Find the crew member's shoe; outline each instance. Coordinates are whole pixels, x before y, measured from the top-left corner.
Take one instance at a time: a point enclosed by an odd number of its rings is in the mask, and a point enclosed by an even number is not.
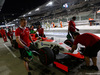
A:
[[[33,70],[29,65],[28,69],[29,67],[29,70]]]
[[[31,72],[28,72],[28,75],[32,75]]]
[[[93,65],[89,67],[92,67],[90,68],[96,71],[99,71],[98,67]]]

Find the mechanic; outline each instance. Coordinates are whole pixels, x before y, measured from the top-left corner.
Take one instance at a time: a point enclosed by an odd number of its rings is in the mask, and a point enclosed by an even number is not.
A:
[[[20,51],[21,57],[24,61],[24,65],[27,71],[28,71],[28,75],[31,75],[29,64],[29,62],[32,57],[28,56],[29,55],[25,52],[29,50],[30,42],[29,40],[31,40],[32,44],[33,42],[33,41],[29,33],[29,29],[27,27],[26,29],[27,20],[24,18],[23,17],[20,21],[20,27],[17,28],[15,32],[16,40],[16,41],[18,44],[19,49]]]
[[[55,28],[55,24],[56,23],[52,22],[53,26],[53,28]]]
[[[61,29],[63,26],[62,25],[62,21],[60,21],[60,23]]]
[[[92,69],[98,71],[99,70],[97,66],[97,54],[100,49],[100,37],[97,36],[91,33],[85,33],[80,35],[78,32],[75,32],[73,35],[75,40],[74,41],[72,48],[72,53],[75,49],[76,50],[78,42],[79,43],[85,46],[85,51],[84,49],[83,55],[85,56],[84,60],[85,58],[86,65],[81,66],[82,69]],[[92,60],[93,64],[91,67],[90,64],[90,57]]]
[[[44,33],[44,28],[41,27],[41,25],[39,25],[37,30],[39,34],[39,36],[44,37],[46,37]]]
[[[0,32],[2,37],[5,43],[6,41],[7,43],[7,39],[6,32],[3,28],[2,26]]]
[[[79,29],[77,29],[74,21],[76,20],[76,16],[74,16],[73,15],[72,20],[70,20],[68,27],[68,33],[72,33],[71,34],[73,37],[73,33],[77,31],[75,30],[79,31]]]
[[[30,34],[35,34],[35,38],[39,39],[38,38],[38,36],[37,31],[34,30],[34,26],[30,26],[30,30],[29,28],[30,32]]]
[[[29,28],[30,32],[30,34],[32,34],[36,33],[34,30],[34,26],[30,26],[30,30]]]
[[[13,43],[13,31],[10,30],[12,29],[8,29],[8,31],[7,35],[9,40],[10,40],[11,44]]]

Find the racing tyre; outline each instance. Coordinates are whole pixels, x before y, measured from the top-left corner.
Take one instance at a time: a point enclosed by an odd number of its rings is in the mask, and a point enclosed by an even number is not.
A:
[[[39,52],[39,56],[40,62],[44,65],[48,65],[52,63],[53,63],[54,59],[54,55],[52,50],[51,49],[47,47],[44,47],[40,49]]]
[[[52,40],[55,40],[53,39],[55,38],[51,37]]]
[[[73,41],[71,40],[65,40],[64,43],[69,46],[72,47],[73,43]]]

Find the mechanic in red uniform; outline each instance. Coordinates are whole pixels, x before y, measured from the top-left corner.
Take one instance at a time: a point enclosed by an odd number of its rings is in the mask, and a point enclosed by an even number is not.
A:
[[[97,54],[100,49],[100,37],[97,36],[91,33],[85,33],[80,35],[78,32],[75,32],[73,35],[75,40],[74,41],[72,48],[72,53],[75,49],[76,50],[78,42],[79,43],[85,46],[85,49],[83,54],[85,57],[85,59],[86,65],[81,66],[82,69],[93,69],[97,71],[98,71],[97,62]],[[90,57],[92,60],[93,64],[91,67],[90,64]]]
[[[13,41],[13,31],[10,30],[12,29],[8,29],[8,32],[7,34],[9,41],[10,39],[11,45]]]
[[[74,21],[77,19],[75,18],[77,17],[73,16],[71,21],[69,22],[68,29],[68,34],[70,32],[73,37],[73,34],[76,30],[79,31],[79,29],[77,29]]]
[[[37,30],[39,34],[39,36],[44,37],[46,37],[44,33],[44,29],[40,26],[42,25],[39,25]]]
[[[6,32],[3,28],[2,26],[0,32],[2,37],[5,43],[6,41],[7,43],[7,39]]]
[[[18,45],[22,59],[24,60],[24,64],[27,71],[28,71],[28,75],[32,75],[31,74],[29,67],[29,62],[31,58],[32,57],[28,56],[28,53],[27,55],[26,50],[29,50],[30,42],[29,40],[31,40],[33,44],[33,41],[29,33],[29,29],[27,27],[26,29],[27,20],[24,18],[23,17],[20,21],[20,27],[17,28],[15,32],[16,40],[16,41],[18,44]]]

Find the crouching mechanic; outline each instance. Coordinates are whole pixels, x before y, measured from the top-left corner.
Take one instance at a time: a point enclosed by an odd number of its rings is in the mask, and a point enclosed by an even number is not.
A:
[[[29,39],[30,40],[32,41],[33,44],[33,42],[30,35],[29,33],[29,29],[27,27],[26,29],[27,20],[23,18],[20,20],[20,27],[17,28],[15,32],[16,40],[16,41],[18,44],[19,49],[20,51],[21,57],[24,61],[24,65],[27,71],[28,71],[28,75],[31,75],[31,73],[29,69],[29,61],[31,57],[29,56],[28,55],[25,50],[29,50],[30,43]]]
[[[72,53],[75,49],[76,50],[78,42],[79,43],[85,46],[85,49],[83,55],[85,56],[84,60],[85,58],[86,65],[81,66],[82,69],[92,69],[98,71],[99,70],[97,66],[97,54],[100,49],[100,37],[97,36],[91,33],[85,33],[80,35],[78,32],[75,32],[74,35],[73,35],[75,40],[74,41],[72,48]],[[91,67],[90,64],[90,57],[92,60],[93,64]]]

